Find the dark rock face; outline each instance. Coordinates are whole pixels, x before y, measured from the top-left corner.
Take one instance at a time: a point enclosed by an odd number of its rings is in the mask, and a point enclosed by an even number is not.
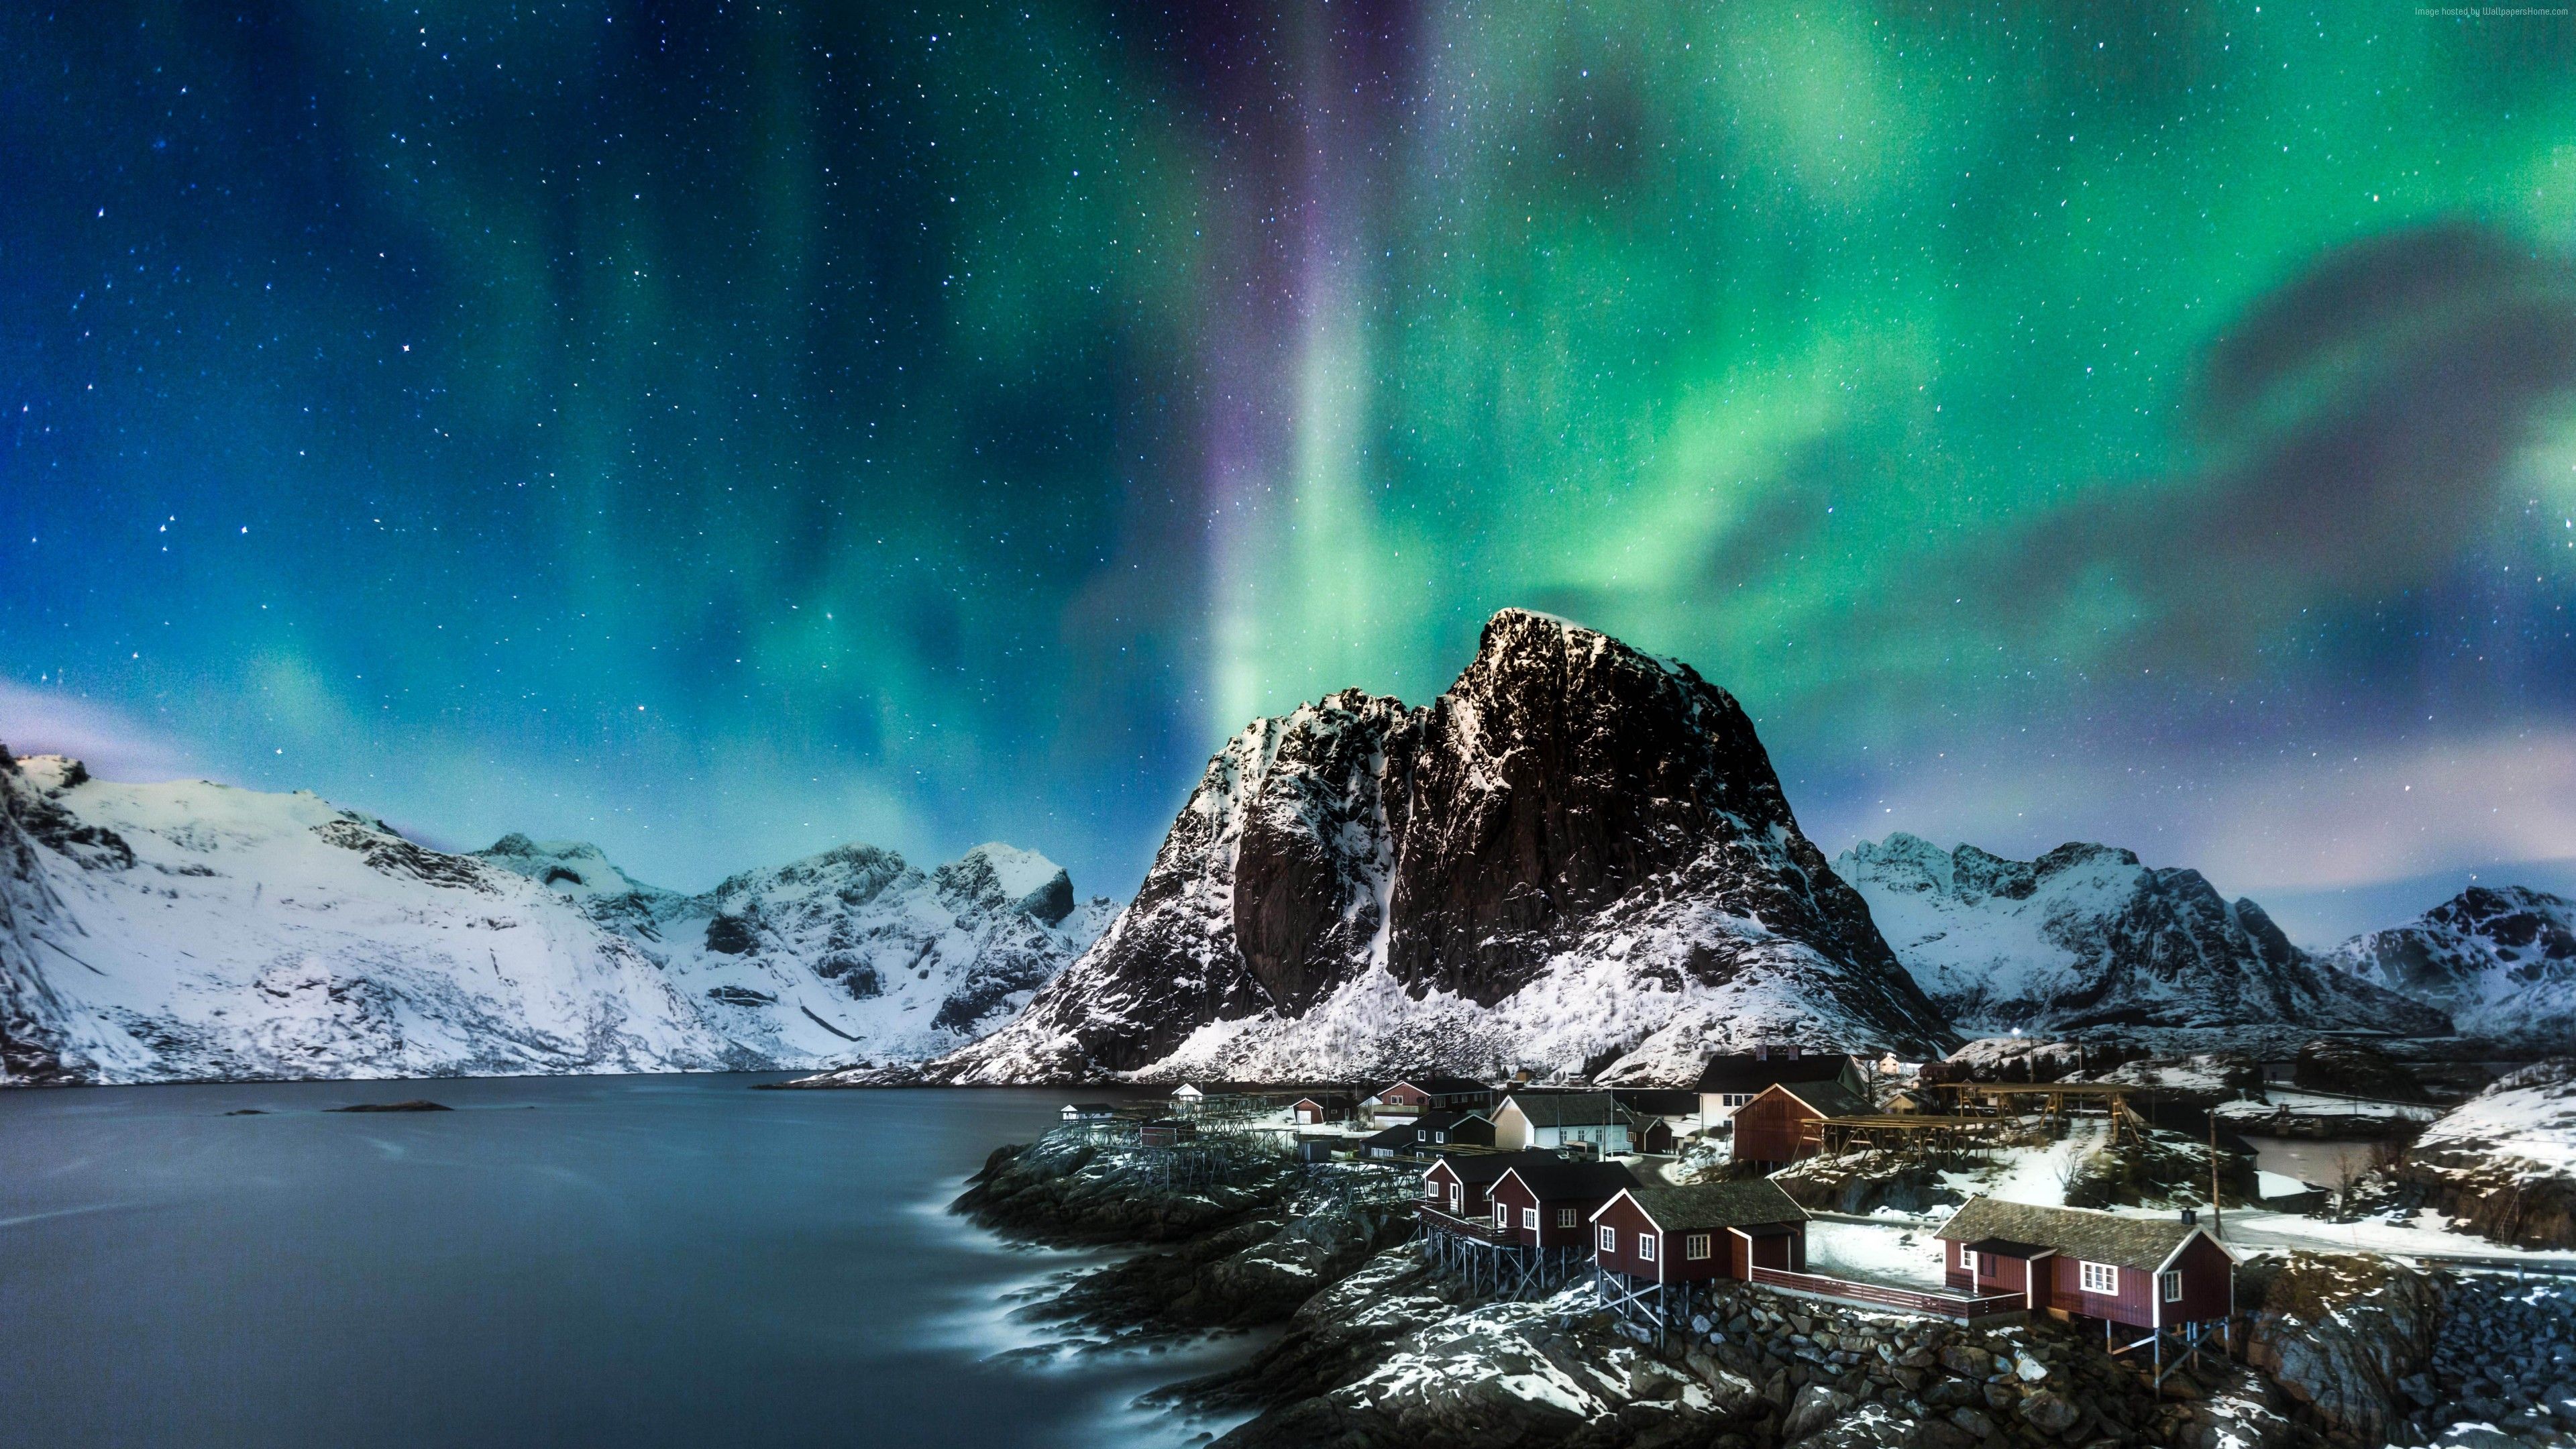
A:
[[[1525,986],[1548,956],[1575,943],[1595,913],[1635,892],[1686,894],[1818,945],[1827,954],[1894,974],[1897,965],[1859,900],[1800,832],[1752,725],[1736,701],[1689,670],[1650,658],[1598,633],[1507,610],[1488,622],[1478,656],[1424,719],[1394,884],[1389,969],[1397,979],[1491,1004]],[[1786,839],[1786,861],[1767,856],[1775,834]]]
[[[2240,1274],[2239,1301],[2252,1300],[2247,1357],[2329,1428],[2362,1443],[2385,1444],[2411,1408],[2400,1383],[2424,1371],[2433,1353],[2441,1303],[2436,1284],[2428,1275],[2385,1258],[2297,1253],[2283,1263]]]
[[[1686,667],[1647,657],[1600,633],[1515,609],[1489,620],[1474,662],[1428,709],[1349,690],[1245,729],[1217,753],[1169,832],[1135,900],[1096,944],[1000,1032],[929,1067],[931,1080],[1065,1081],[1156,1066],[1213,1024],[1247,1023],[1230,1056],[1189,1070],[1278,1080],[1384,1066],[1487,1071],[1510,1059],[1620,1064],[1634,1077],[1687,1076],[1702,1041],[1771,1030],[1832,1044],[1939,1050],[1947,1030],[1873,927],[1867,907],[1801,833],[1743,709]],[[1597,1019],[1546,1037],[1502,1014],[1457,1014],[1508,1003],[1549,973],[1590,975],[1562,992],[1588,1002]],[[1640,1052],[1678,1020],[1681,1036]]]

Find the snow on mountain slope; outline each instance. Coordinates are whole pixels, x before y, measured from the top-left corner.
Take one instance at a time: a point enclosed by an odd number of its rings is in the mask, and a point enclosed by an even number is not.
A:
[[[1836,867],[1868,901],[1870,914],[1915,979],[1962,1029],[2060,1031],[2109,1026],[2133,1029],[2228,1028],[2257,1023],[2437,1034],[2447,1028],[2441,1013],[2323,966],[2293,944],[2251,899],[2226,902],[2196,870],[2147,868],[2128,850],[2069,843],[2032,861],[2013,861],[1964,844],[1949,852],[1900,832],[1881,842],[1863,842],[1836,859]]]
[[[600,930],[526,879],[412,844],[381,824],[304,794],[270,795],[193,781],[131,786],[93,780],[72,760],[42,756],[0,766],[0,861],[5,861],[5,1060],[11,1080],[133,1081],[704,1069],[740,1064],[739,1056],[640,950]]]
[[[737,874],[697,898],[635,884],[586,842],[534,842],[513,834],[477,856],[548,885],[605,927],[628,937],[703,1007],[713,1027],[741,1049],[778,1063],[815,1064],[861,1056],[877,1061],[918,1060],[965,1043],[1005,1018],[1098,934],[1112,908],[1099,898],[1077,908],[1068,874],[1042,855],[988,843],[925,876],[895,853],[863,845],[845,846],[785,865]]]
[[[1110,910],[1103,900],[1077,908],[1065,873],[1032,853],[988,845],[926,877],[890,853],[854,846],[729,880],[703,898],[636,883],[591,846],[507,837],[479,857],[435,852],[309,794],[274,795],[197,782],[130,785],[92,780],[76,761],[44,756],[17,762],[0,749],[0,1081],[122,1081],[799,1068],[924,1056],[959,1045],[1012,1009],[1096,934]]]
[[[1137,897],[1090,950],[998,1033],[930,1065],[929,1079],[981,1082],[1078,1080],[1114,1074],[1292,1080],[1394,1070],[1500,1071],[1527,1064],[1634,1081],[1687,1080],[1705,1052],[1788,1035],[1822,1046],[1903,1046],[1918,1054],[1949,1037],[1870,923],[1864,906],[1798,830],[1759,742],[1737,703],[1685,667],[1643,655],[1605,635],[1522,610],[1505,610],[1487,623],[1475,661],[1428,709],[1350,690],[1247,727],[1217,752],[1171,829]]]
[[[2496,888],[2473,887],[2407,924],[2356,936],[2325,955],[2329,966],[2451,1012],[2460,1031],[2507,1042],[2563,1049],[2576,1041],[2576,901],[2520,886]]]

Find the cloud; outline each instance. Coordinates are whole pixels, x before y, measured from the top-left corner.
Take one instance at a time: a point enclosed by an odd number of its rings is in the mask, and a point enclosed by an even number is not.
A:
[[[86,698],[0,679],[0,743],[17,755],[60,754],[81,759],[100,779],[157,780],[199,774],[191,754],[178,742]]]
[[[2210,349],[2192,405],[2193,468],[2152,485],[2092,494],[2008,539],[1973,574],[1994,584],[1984,596],[2008,629],[2029,630],[2097,611],[2106,594],[2135,610],[2119,647],[2164,659],[2233,662],[2303,607],[2367,603],[2440,583],[2502,524],[2516,461],[2576,379],[2576,280],[2565,263],[2463,222],[2370,237],[2319,257],[2301,274],[2256,301]]]

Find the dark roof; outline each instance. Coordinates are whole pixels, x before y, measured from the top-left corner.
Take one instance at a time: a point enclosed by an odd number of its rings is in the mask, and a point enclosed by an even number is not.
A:
[[[1450,1111],[1434,1110],[1422,1113],[1409,1123],[1407,1127],[1438,1131],[1448,1129],[1470,1120],[1489,1123],[1489,1119],[1485,1113],[1478,1111]]]
[[[1874,1106],[1867,1098],[1854,1094],[1837,1081],[1824,1080],[1780,1083],[1776,1085],[1825,1117],[1866,1115],[1874,1112]]]
[[[1534,1127],[1545,1127],[1611,1125],[1618,1121],[1615,1103],[1610,1093],[1605,1092],[1513,1092],[1508,1099],[1519,1107]]]
[[[1068,1103],[1069,1109],[1083,1113],[1115,1113],[1117,1109],[1113,1104],[1097,1102]]]
[[[1782,1189],[1768,1178],[1687,1185],[1639,1186],[1627,1194],[1657,1226],[1667,1232],[1719,1229],[1806,1220],[1805,1211]]]
[[[1965,1244],[1969,1251],[2026,1260],[2057,1251],[2046,1246],[2001,1238],[1984,1238]]]
[[[1488,1084],[1475,1080],[1451,1076],[1410,1076],[1397,1079],[1387,1084],[1389,1088],[1398,1085],[1407,1085],[1433,1096],[1442,1096],[1485,1093],[1491,1090]]]
[[[1701,1107],[1698,1092],[1685,1089],[1638,1089],[1620,1088],[1612,1090],[1612,1095],[1619,1105],[1635,1112],[1658,1116],[1689,1116],[1698,1114]]]
[[[2143,1218],[2090,1210],[2025,1204],[1978,1196],[1959,1209],[1935,1234],[1941,1240],[1977,1244],[1996,1238],[2025,1246],[2051,1248],[2068,1257],[2149,1271],[2160,1268],[2188,1238],[2202,1229],[2171,1217]]]
[[[1604,1199],[1637,1185],[1637,1178],[1622,1163],[1565,1160],[1548,1153],[1545,1161],[1517,1164],[1509,1168],[1509,1175],[1518,1177],[1539,1201],[1590,1200]]]
[[[1411,1123],[1383,1129],[1362,1139],[1363,1145],[1373,1148],[1379,1147],[1408,1148],[1415,1144],[1415,1128]]]
[[[1826,1081],[1840,1076],[1851,1060],[1840,1052],[1794,1056],[1774,1055],[1762,1060],[1747,1053],[1712,1057],[1705,1066],[1694,1090],[1701,1093],[1755,1093],[1774,1083]]]
[[[1342,1106],[1346,1107],[1354,1105],[1354,1099],[1347,1094],[1307,1094],[1299,1097],[1292,1103],[1292,1107],[1298,1103],[1311,1102],[1324,1106]]]
[[[1560,1163],[1564,1160],[1553,1150],[1531,1149],[1512,1152],[1484,1153],[1446,1157],[1442,1161],[1463,1183],[1476,1184],[1493,1182],[1515,1167]]]

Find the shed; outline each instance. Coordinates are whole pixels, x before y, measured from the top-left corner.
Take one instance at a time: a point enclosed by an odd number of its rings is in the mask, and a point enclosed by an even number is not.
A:
[[[1182,1083],[1171,1093],[1172,1111],[1183,1114],[1193,1114],[1204,1104],[1205,1093],[1194,1084]]]
[[[1479,1113],[1427,1112],[1417,1118],[1395,1124],[1362,1140],[1363,1155],[1379,1160],[1428,1154],[1451,1147],[1493,1147],[1494,1125]]]
[[[1110,1103],[1069,1103],[1061,1109],[1062,1120],[1067,1123],[1093,1122],[1111,1120],[1117,1116],[1116,1108]]]
[[[1621,1191],[1638,1186],[1638,1178],[1623,1164],[1592,1161],[1551,1160],[1514,1165],[1494,1184],[1489,1194],[1497,1229],[1514,1234],[1523,1247],[1581,1250],[1587,1242],[1586,1225],[1594,1211]]]
[[[2063,1317],[2083,1317],[2157,1331],[2227,1318],[2232,1310],[2234,1257],[2188,1210],[2171,1217],[2145,1218],[2092,1210],[2032,1205],[1979,1196],[1961,1207],[1935,1234],[1944,1244],[1945,1278],[1954,1289],[1977,1295],[2019,1293],[2029,1308]]]
[[[1812,1154],[1816,1130],[1811,1125],[1827,1118],[1867,1114],[1873,1109],[1868,1098],[1847,1088],[1838,1078],[1794,1083],[1776,1083],[1764,1088],[1734,1113],[1734,1161],[1781,1166]]]
[[[1753,1266],[1803,1272],[1806,1213],[1775,1182],[1757,1179],[1676,1186],[1657,1183],[1618,1193],[1591,1216],[1595,1260],[1606,1271],[1664,1282],[1702,1281],[1717,1278],[1749,1280]]]

